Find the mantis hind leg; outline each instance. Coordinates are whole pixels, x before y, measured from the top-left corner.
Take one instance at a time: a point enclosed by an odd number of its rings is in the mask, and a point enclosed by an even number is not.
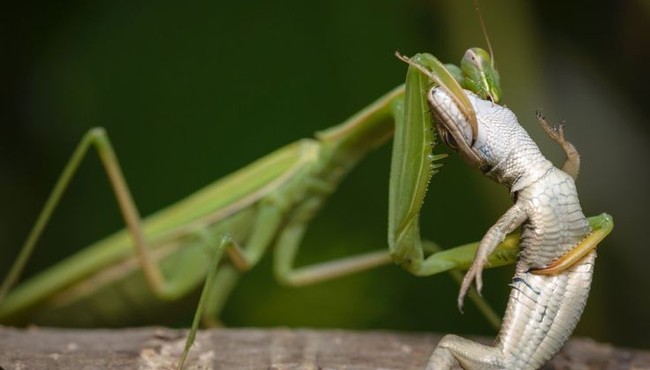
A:
[[[141,225],[141,218],[131,194],[113,148],[107,134],[103,128],[93,128],[86,133],[73,153],[56,183],[33,227],[14,264],[0,288],[0,302],[18,280],[35,247],[60,200],[90,148],[94,148],[97,152],[106,172],[128,231],[131,237],[147,283],[155,294],[162,299],[172,300],[185,293],[185,284],[165,278],[158,263],[151,257],[150,250]]]
[[[121,170],[119,163],[105,131],[101,128],[93,128],[86,133],[77,147],[56,183],[54,188],[47,200],[45,205],[38,217],[12,268],[0,288],[0,300],[4,297],[19,278],[39,239],[55,209],[58,205],[66,189],[74,176],[81,162],[91,147],[96,149],[108,176],[127,227],[132,237],[148,283],[155,291],[164,295],[165,282],[159,266],[152,261],[147,246],[141,226],[140,217]]]

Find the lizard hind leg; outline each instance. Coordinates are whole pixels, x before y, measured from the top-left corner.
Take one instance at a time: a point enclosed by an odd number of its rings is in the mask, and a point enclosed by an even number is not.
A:
[[[426,366],[426,370],[446,370],[453,369],[455,364],[459,363],[464,370],[495,370],[504,368],[502,351],[497,347],[493,347],[485,345],[454,335],[446,335],[441,340],[429,359]]]

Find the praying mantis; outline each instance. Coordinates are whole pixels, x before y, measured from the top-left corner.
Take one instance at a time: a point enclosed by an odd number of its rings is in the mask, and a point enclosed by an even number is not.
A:
[[[61,267],[15,290],[9,289],[14,279],[5,280],[3,294],[7,294],[0,302],[0,317],[9,318],[29,316],[29,307],[35,302],[49,300],[52,293],[65,293],[53,300],[68,304],[74,297],[73,290],[60,291],[75,280],[81,293],[86,294],[89,284],[113,277],[123,269],[136,269],[141,265],[153,290],[169,298],[182,295],[190,285],[198,286],[212,273],[217,276],[207,278],[205,292],[227,295],[229,286],[240,272],[252,267],[272,244],[276,244],[276,273],[284,283],[298,285],[317,281],[389,263],[391,259],[386,251],[366,254],[337,263],[296,270],[292,266],[297,247],[308,222],[345,174],[368,153],[389,139],[394,130],[391,117],[398,121],[395,128],[428,128],[431,124],[426,117],[427,109],[414,103],[400,103],[405,88],[414,97],[422,95],[416,81],[395,89],[341,125],[318,133],[316,141],[304,140],[285,147],[145,221],[140,228],[137,214],[116,167],[117,163],[106,145],[106,137],[101,130],[92,130],[82,144],[103,146],[101,153],[108,157],[107,165],[130,231],[117,234],[93,247]],[[467,267],[474,255],[468,248],[459,248],[446,253],[458,253],[457,257],[432,254],[425,269],[416,263],[431,253],[433,246],[427,243],[420,249],[417,219],[431,169],[428,165],[438,163],[441,158],[421,152],[431,146],[434,137],[426,137],[431,131],[420,130],[412,140],[395,140],[390,195],[391,213],[389,231],[392,256],[403,266],[419,275],[430,275],[450,268]],[[177,276],[185,280],[168,290],[152,260],[160,256],[148,256],[146,251],[153,246],[171,249],[160,253],[173,253],[172,249],[182,245],[189,246],[183,261],[174,261],[191,267],[195,261],[203,262],[203,268],[188,268],[183,271],[196,272],[197,276]],[[513,262],[517,237],[512,237],[496,257],[495,264]],[[225,301],[225,297],[207,295],[205,320],[209,321]],[[95,280],[85,280],[86,272],[77,272],[73,278],[60,272],[82,268],[68,266],[88,265],[87,270],[100,273]],[[94,259],[100,251],[112,249],[116,257],[104,257],[103,267],[91,266],[89,255]],[[59,286],[45,293],[36,290],[40,280]],[[407,243],[400,240],[400,227],[408,220],[409,231]],[[129,238],[137,240],[141,262],[135,262],[135,250]],[[417,126],[400,123],[401,117],[417,122]],[[437,261],[445,262],[444,268],[434,269]],[[31,302],[21,304],[21,297],[30,296],[24,299]],[[123,258],[134,258],[128,262],[118,262]],[[462,98],[462,92],[454,91],[456,97]],[[61,282],[52,282],[51,277],[57,277]],[[412,155],[418,162],[409,162]],[[419,150],[413,143],[420,141]],[[446,263],[457,259],[458,264]],[[208,234],[204,230],[215,227]]]

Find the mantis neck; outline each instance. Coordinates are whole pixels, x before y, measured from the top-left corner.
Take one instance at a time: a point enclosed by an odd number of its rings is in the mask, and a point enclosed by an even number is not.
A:
[[[369,152],[382,145],[392,137],[394,129],[392,118],[392,104],[404,96],[404,86],[400,85],[381,97],[370,105],[341,124],[316,133],[316,138],[323,144],[323,148],[331,157],[332,162],[348,167],[352,166]]]

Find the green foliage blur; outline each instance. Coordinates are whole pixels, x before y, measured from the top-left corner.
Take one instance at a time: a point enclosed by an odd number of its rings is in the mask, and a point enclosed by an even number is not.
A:
[[[113,142],[142,215],[150,214],[281,146],[340,122],[402,81],[407,67],[392,55],[396,49],[403,53],[430,52],[446,62],[458,63],[467,47],[486,45],[471,0],[421,1],[255,1],[164,1],[28,2],[7,10],[2,25],[2,98],[0,113],[0,273],[4,275],[60,171],[82,134],[93,126],[105,126]],[[578,184],[585,213],[592,215],[607,211],[615,217],[615,233],[602,244],[591,298],[576,333],[627,346],[650,347],[650,282],[646,227],[650,184],[647,116],[650,55],[650,7],[647,1],[589,2],[486,0],[481,4],[503,83],[505,101],[557,165],[564,157],[536,125],[534,111],[541,108],[552,121],[567,120],[566,133],[582,153],[583,167]],[[419,279],[393,266],[306,288],[283,288],[274,283],[269,256],[238,285],[220,320],[230,326],[286,326],[450,332],[493,335],[493,331],[470,303],[463,316],[455,308],[458,287],[447,275]],[[385,247],[390,150],[389,145],[368,157],[346,180],[310,228],[299,257],[300,265]],[[479,176],[453,156],[431,183],[422,220],[423,235],[447,247],[477,240],[510,204],[508,191]],[[96,156],[88,157],[29,265],[27,275],[34,274],[97,239],[124,226]],[[505,308],[512,267],[486,272],[484,293],[500,312]],[[193,313],[170,313],[168,324],[184,325]]]

